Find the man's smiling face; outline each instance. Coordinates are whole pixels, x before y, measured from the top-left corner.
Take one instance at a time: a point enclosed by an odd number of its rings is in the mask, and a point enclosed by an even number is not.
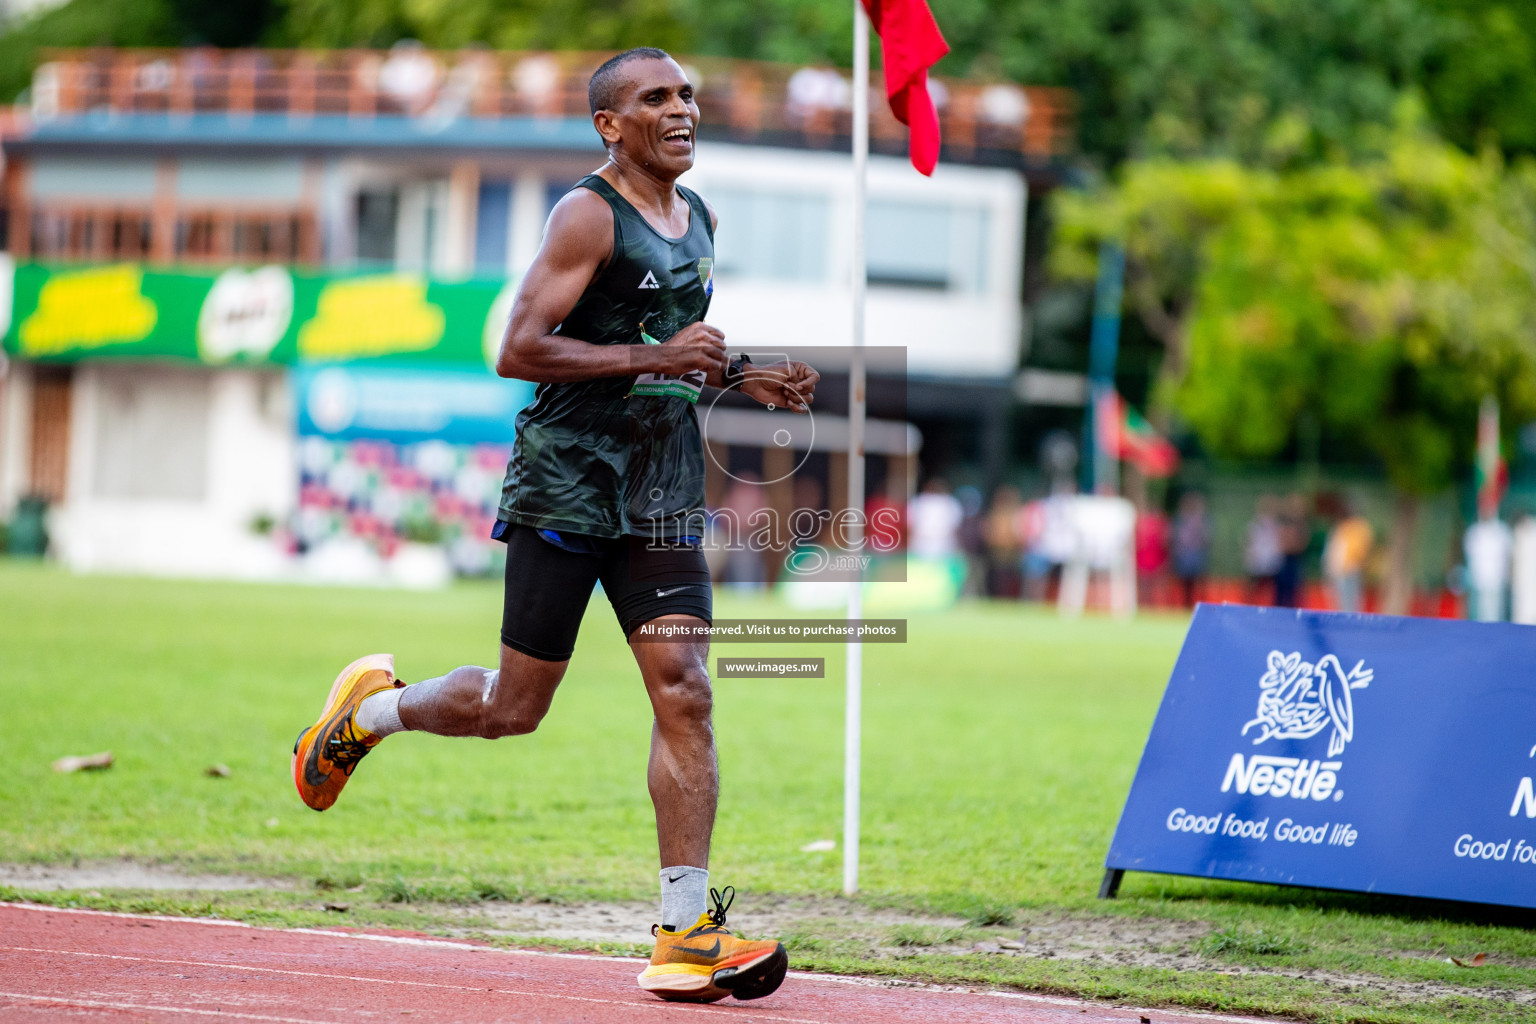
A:
[[[628,62],[620,70],[624,80],[617,92],[616,109],[599,111],[595,118],[598,129],[611,148],[619,150],[630,160],[661,176],[677,177],[692,167],[699,114],[691,85],[680,67],[671,59],[643,58]]]

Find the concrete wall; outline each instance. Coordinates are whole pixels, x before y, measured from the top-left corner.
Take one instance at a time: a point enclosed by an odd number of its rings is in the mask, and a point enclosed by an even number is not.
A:
[[[0,519],[8,519],[18,499],[28,492],[30,483],[31,399],[31,370],[27,365],[12,361],[0,382]]]
[[[80,365],[74,382],[68,491],[52,523],[57,556],[76,571],[122,571],[184,576],[276,577],[283,572],[283,561],[270,539],[252,533],[251,524],[260,515],[283,519],[295,505],[297,481],[287,383],[282,375],[241,369],[221,370],[97,362]]]

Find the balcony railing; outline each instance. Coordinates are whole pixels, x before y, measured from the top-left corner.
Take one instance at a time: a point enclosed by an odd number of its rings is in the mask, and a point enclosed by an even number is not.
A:
[[[52,50],[33,75],[32,115],[38,122],[90,112],[251,115],[278,114],[301,120],[327,114],[364,119],[401,116],[448,122],[461,118],[588,118],[586,81],[607,53],[561,52],[432,51],[402,43],[388,51],[149,49]],[[845,145],[850,132],[851,85],[843,73],[834,69],[708,58],[684,58],[683,63],[697,87],[704,137],[817,148]],[[1039,162],[1067,153],[1072,141],[1072,96],[1065,90],[938,78],[934,84],[947,159]],[[872,98],[871,138],[876,151],[899,151],[907,133],[877,96]]]

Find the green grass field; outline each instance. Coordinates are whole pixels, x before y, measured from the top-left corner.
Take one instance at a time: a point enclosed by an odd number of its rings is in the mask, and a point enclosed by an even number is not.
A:
[[[0,562],[0,861],[54,863],[122,858],[298,880],[299,890],[208,895],[25,893],[0,888],[1,896],[305,924],[323,920],[314,886],[363,886],[347,923],[439,928],[438,907],[482,900],[650,899],[655,885],[654,827],[644,781],[650,709],[606,602],[594,600],[571,670],[544,725],[534,735],[490,743],[408,734],[393,738],[364,764],[333,811],[318,816],[300,805],[287,771],[293,736],[314,717],[336,670],[361,653],[390,649],[405,680],[495,658],[500,589],[490,583],[422,593],[73,577],[56,569]],[[1184,628],[1182,618],[1067,621],[1009,604],[911,617],[908,644],[866,647],[863,905],[964,916],[973,927],[941,936],[911,927],[883,937],[810,930],[789,937],[796,966],[1014,986],[1138,1002],[1272,1013],[1313,1020],[1536,1020],[1536,937],[1518,926],[1445,905],[1131,874],[1115,903],[1095,900],[1104,854]],[[838,899],[841,852],[801,853],[808,841],[841,837],[842,647],[732,646],[716,654],[827,655],[826,680],[729,680],[716,683],[723,795],[712,865],[715,879],[743,891]],[[1009,936],[1046,920],[1107,936],[1101,955],[1067,958],[955,952],[955,943]],[[111,771],[62,775],[49,770],[53,758],[105,749],[118,756]],[[1149,954],[1115,946],[1116,924],[1170,937]],[[720,598],[721,616],[788,614],[770,601]],[[1488,952],[1488,966],[1465,970],[1444,960]],[[230,766],[228,779],[203,774],[215,762]]]

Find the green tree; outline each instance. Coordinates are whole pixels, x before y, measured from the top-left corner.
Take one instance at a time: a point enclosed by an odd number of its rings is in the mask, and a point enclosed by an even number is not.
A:
[[[1449,139],[1468,149],[1487,143],[1499,144],[1507,153],[1536,153],[1536,21],[1536,5],[1498,0],[1431,0],[1441,18],[1440,41],[1426,57],[1424,84],[1429,106],[1439,126]]]
[[[288,0],[284,31],[298,45],[336,48],[352,46],[387,46],[402,38],[416,38],[431,47],[452,48],[476,44],[502,49],[614,49],[637,45],[654,45],[687,51],[695,34],[685,18],[687,12],[680,0],[578,0],[566,3],[551,3],[546,0]]]
[[[1153,422],[1167,428],[1168,398],[1183,379],[1187,360],[1189,323],[1197,290],[1207,272],[1210,241],[1245,208],[1262,201],[1275,188],[1272,174],[1248,169],[1231,160],[1180,161],[1160,158],[1124,164],[1116,183],[1087,190],[1058,192],[1053,207],[1055,232],[1051,256],[1051,270],[1058,279],[1090,284],[1097,276],[1099,252],[1105,241],[1120,245],[1126,253],[1125,295],[1128,306],[1163,347],[1154,393]]]
[[[7,26],[0,36],[0,97],[13,98],[28,86],[44,47],[118,46],[127,47],[208,44],[220,46],[244,46],[258,43],[272,32],[282,12],[274,0],[92,0],[74,0]]]
[[[1109,167],[1130,156],[1234,156],[1250,162],[1263,156],[1273,125],[1282,119],[1306,126],[1305,145],[1315,153],[1351,148],[1358,127],[1387,120],[1401,90],[1417,83],[1422,62],[1441,39],[1443,18],[1420,0],[1068,0],[1052,4],[1024,4],[1001,0],[953,0],[934,7],[955,51],[951,66],[967,72],[1072,88],[1080,103],[1080,132],[1084,150]]]
[[[1404,130],[1377,160],[1317,166],[1256,183],[1264,199],[1243,207],[1208,239],[1189,323],[1188,369],[1172,398],[1177,409],[1211,452],[1232,457],[1274,457],[1290,442],[1303,415],[1316,417],[1327,436],[1353,438],[1378,458],[1398,499],[1390,542],[1387,611],[1406,611],[1411,593],[1410,557],[1421,497],[1444,491],[1466,472],[1471,457],[1478,403],[1487,394],[1499,398],[1511,426],[1536,415],[1536,172],[1526,164],[1510,170],[1494,154],[1473,158],[1418,131]]]

